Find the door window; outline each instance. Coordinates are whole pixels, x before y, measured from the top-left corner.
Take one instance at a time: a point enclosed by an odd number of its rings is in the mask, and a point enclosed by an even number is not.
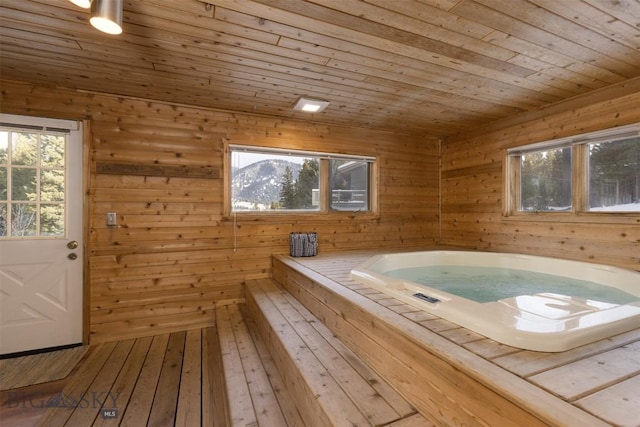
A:
[[[66,169],[65,154],[68,141],[68,133],[58,131],[25,129],[2,126],[0,130],[0,238],[26,238],[65,237]]]

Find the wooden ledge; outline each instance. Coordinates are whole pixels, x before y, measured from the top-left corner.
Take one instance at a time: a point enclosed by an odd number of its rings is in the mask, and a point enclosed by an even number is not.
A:
[[[326,326],[289,293],[269,279],[247,281],[247,302],[248,310],[273,355],[273,359],[279,362],[279,369],[285,379],[289,395],[305,420],[315,420],[312,425],[343,425],[430,426],[434,425],[422,416],[381,377],[370,368],[338,339],[330,331]]]

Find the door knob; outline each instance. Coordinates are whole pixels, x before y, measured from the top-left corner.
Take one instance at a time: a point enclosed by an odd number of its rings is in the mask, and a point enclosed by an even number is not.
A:
[[[68,250],[69,249],[76,249],[78,246],[78,242],[74,240],[67,243]]]
[[[68,259],[73,260],[77,259],[77,257],[78,257],[76,253],[69,253],[68,255]]]

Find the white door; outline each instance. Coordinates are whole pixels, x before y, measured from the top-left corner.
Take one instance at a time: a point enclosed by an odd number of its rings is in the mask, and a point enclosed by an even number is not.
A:
[[[83,274],[82,164],[82,140],[80,124],[74,121],[46,119],[0,114],[0,354],[5,354],[82,343]]]

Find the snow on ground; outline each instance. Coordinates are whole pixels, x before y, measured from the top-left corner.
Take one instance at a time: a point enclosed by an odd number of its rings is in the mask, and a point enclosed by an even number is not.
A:
[[[640,202],[636,202],[638,203],[633,203],[617,205],[610,206],[604,207],[595,207],[590,209],[590,211],[601,212],[640,212]]]

